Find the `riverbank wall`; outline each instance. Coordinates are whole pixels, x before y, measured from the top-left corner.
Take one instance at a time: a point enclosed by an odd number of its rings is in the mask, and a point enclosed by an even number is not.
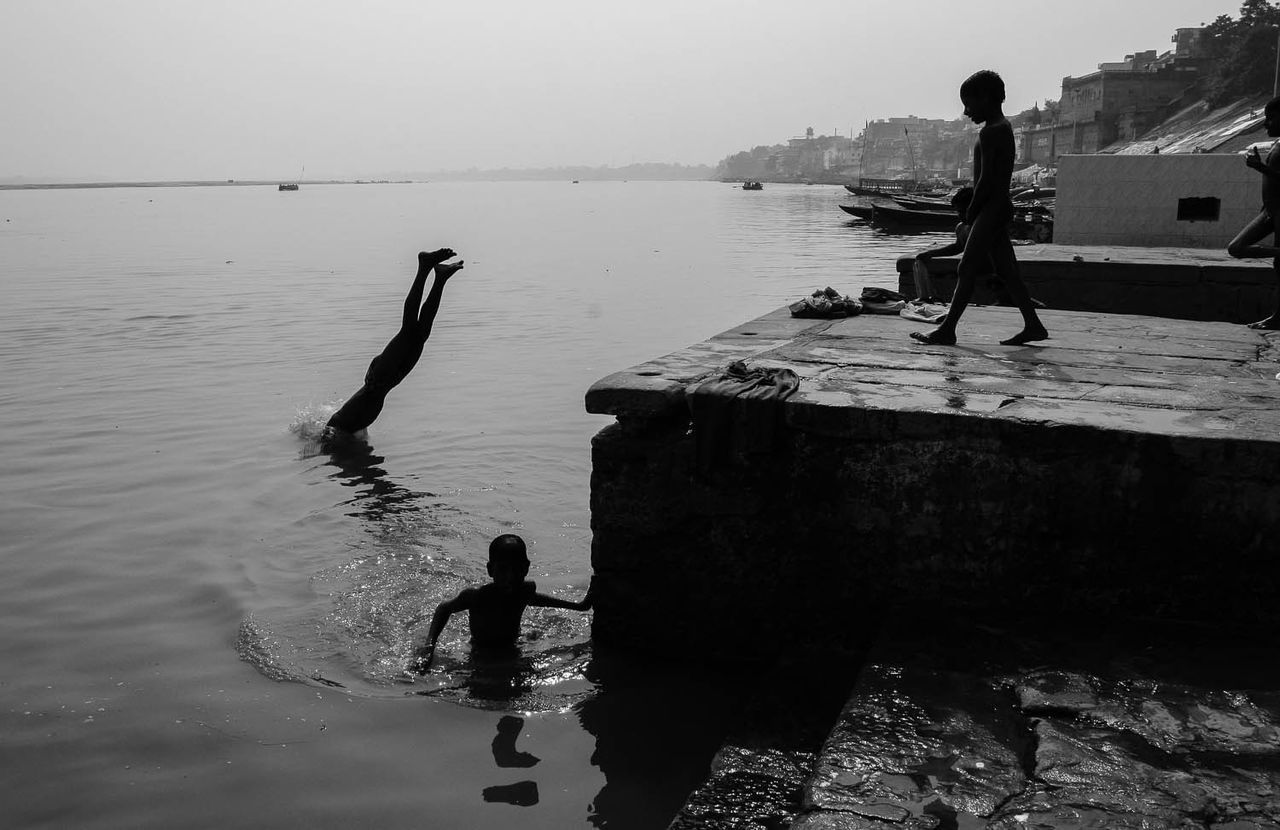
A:
[[[599,600],[592,631],[598,642],[711,660],[764,662],[784,652],[857,650],[882,616],[914,608],[968,615],[1027,612],[1061,618],[1115,614],[1275,625],[1280,574],[1269,563],[1280,521],[1280,388],[1276,344],[1264,334],[1236,325],[1050,310],[1043,315],[1053,339],[1032,347],[1003,347],[996,342],[1021,326],[1012,308],[970,309],[957,347],[923,346],[907,336],[920,325],[895,316],[868,315],[833,321],[798,320],[782,308],[698,344],[600,380],[586,394],[587,411],[617,418],[592,440],[592,561]],[[735,359],[754,367],[792,369],[800,378],[799,390],[783,402],[726,396],[712,421],[693,421],[688,392]]]

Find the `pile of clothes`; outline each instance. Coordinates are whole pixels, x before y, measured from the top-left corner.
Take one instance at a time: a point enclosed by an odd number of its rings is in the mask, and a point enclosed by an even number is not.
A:
[[[859,298],[839,294],[838,290],[829,287],[816,291],[810,296],[789,305],[791,316],[802,318],[836,319],[864,313],[899,315],[910,320],[938,325],[945,320],[948,309],[947,304],[928,299],[920,300],[909,299],[901,293],[880,287],[864,287]]]
[[[842,295],[834,289],[829,287],[815,291],[812,295],[789,305],[791,316],[800,318],[833,319],[855,316],[863,312],[863,305],[858,299]]]

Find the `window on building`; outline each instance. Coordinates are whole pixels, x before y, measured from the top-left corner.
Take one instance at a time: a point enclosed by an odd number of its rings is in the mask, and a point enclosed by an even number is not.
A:
[[[1220,216],[1220,199],[1216,197],[1191,197],[1178,199],[1177,221],[1218,221]]]

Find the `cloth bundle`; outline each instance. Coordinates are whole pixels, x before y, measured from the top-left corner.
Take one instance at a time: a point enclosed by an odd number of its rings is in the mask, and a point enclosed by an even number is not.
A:
[[[859,300],[849,296],[844,296],[829,286],[825,289],[814,291],[812,295],[789,305],[791,316],[799,318],[833,319],[854,316],[863,312],[863,305]]]
[[[867,313],[888,314],[899,314],[906,305],[906,297],[898,292],[876,287],[866,287],[862,290],[860,300],[863,308]]]
[[[734,453],[764,453],[772,449],[776,435],[782,428],[782,402],[799,388],[799,376],[787,368],[750,368],[742,361],[733,361],[718,375],[686,389],[685,398],[690,411],[695,443],[695,454],[698,473],[705,477],[717,468],[726,466]]]

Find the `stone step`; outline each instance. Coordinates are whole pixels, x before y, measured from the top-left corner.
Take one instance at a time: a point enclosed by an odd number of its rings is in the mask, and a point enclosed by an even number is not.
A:
[[[1123,632],[978,629],[946,623],[932,630],[906,627],[881,639],[823,747],[804,789],[804,805],[791,830],[921,830],[925,828],[988,828],[998,830],[1065,828],[1280,828],[1280,689],[1274,646],[1242,643],[1233,632],[1167,625],[1139,626]]]

